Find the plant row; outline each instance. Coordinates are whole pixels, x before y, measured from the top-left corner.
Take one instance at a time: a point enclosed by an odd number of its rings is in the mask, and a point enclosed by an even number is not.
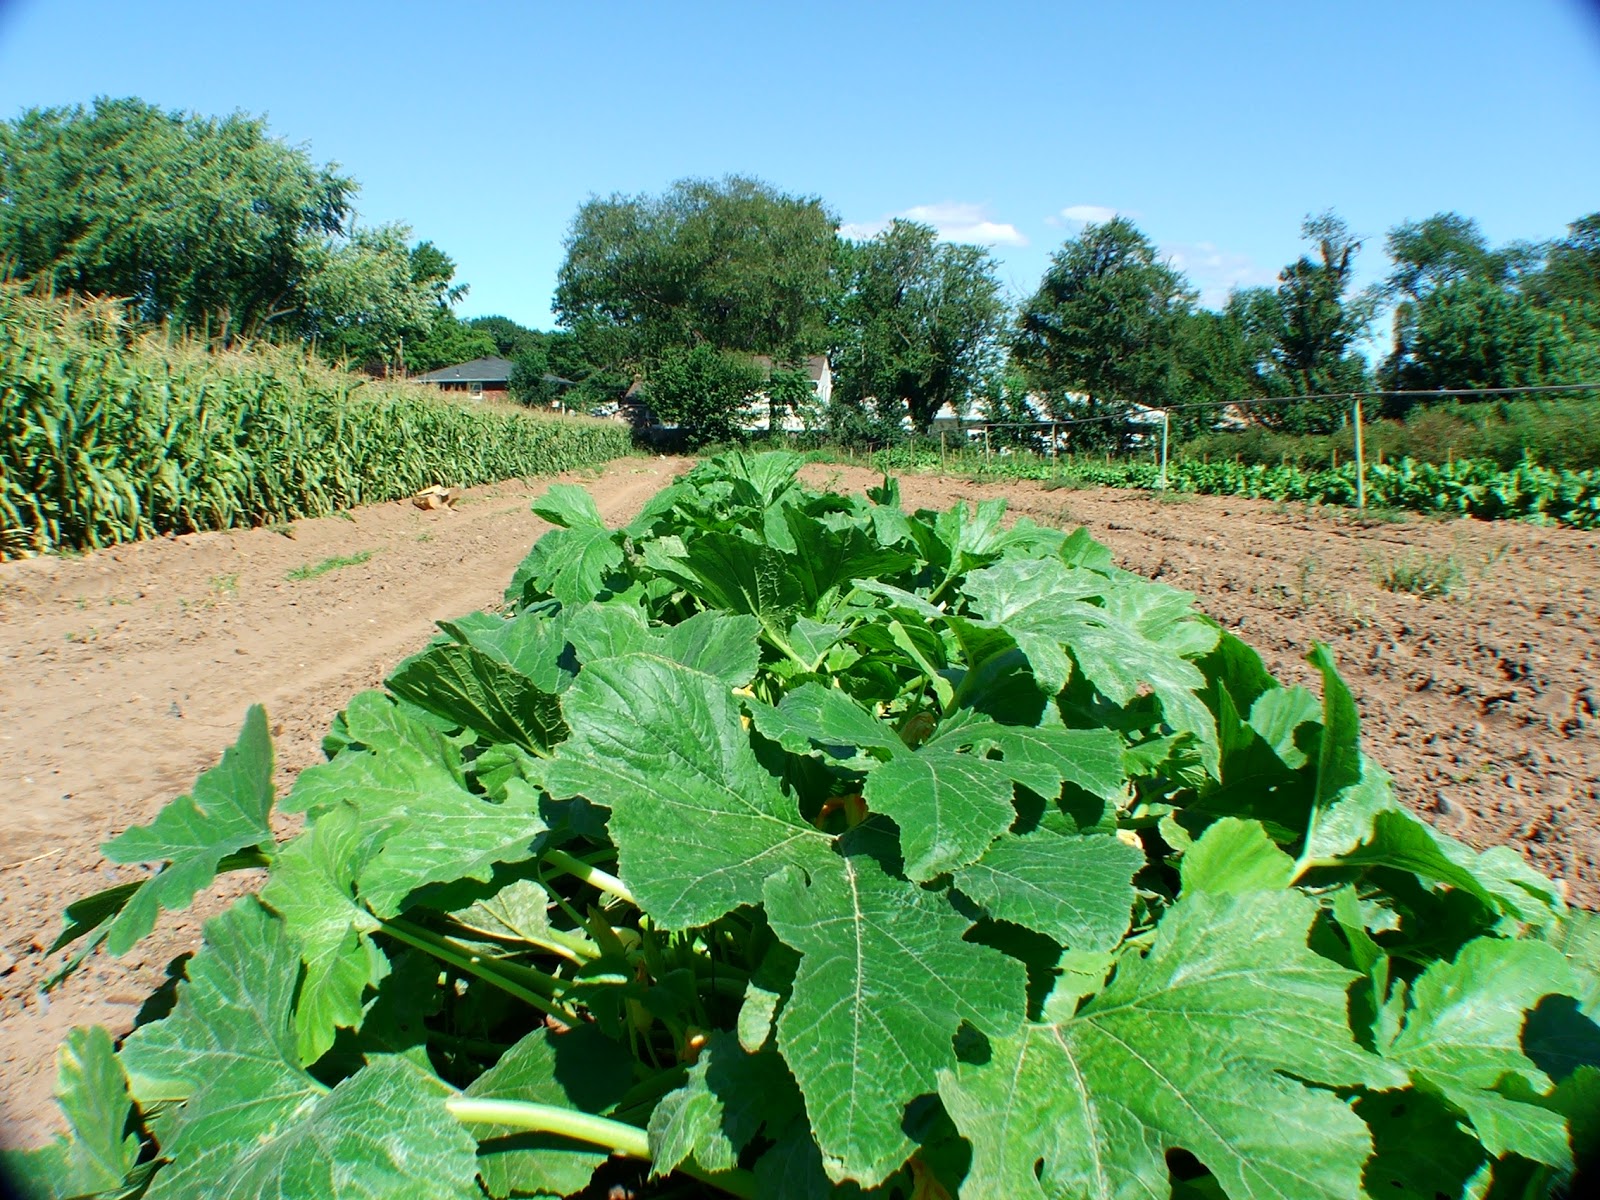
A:
[[[427,389],[370,382],[326,367],[301,353],[270,348],[216,353],[192,343],[127,334],[120,306],[31,297],[10,286],[0,288],[0,555],[98,547],[163,534],[256,525],[330,513],[340,508],[401,498],[431,484],[462,486],[593,465],[628,451],[629,433],[617,424],[577,419],[558,420],[452,402]]]
[[[8,1162],[40,1195],[474,1197],[573,1195],[587,1188],[770,1196],[1275,1198],[1541,1196],[1583,1167],[1600,1114],[1600,923],[1505,847],[1478,852],[1435,831],[1395,802],[1388,776],[1360,751],[1355,703],[1324,648],[1311,654],[1323,695],[1277,683],[1251,649],[1195,609],[1189,595],[1125,572],[1087,534],[1004,520],[1002,504],[907,513],[892,482],[855,498],[804,489],[793,454],[712,459],[663,490],[626,529],[607,530],[586,492],[558,484],[534,508],[554,524],[517,570],[501,609],[443,623],[436,641],[351,702],[279,807],[306,816],[302,833],[276,840],[268,719],[252,708],[236,746],[153,821],[106,843],[108,858],[162,868],[73,905],[56,948],[124,954],[224,869],[263,868],[264,885],[206,926],[205,943],[117,1046],[103,1029],[76,1031],[63,1049],[60,1097],[71,1135]]]
[[[1551,469],[1527,462],[1507,469],[1487,460],[1462,460],[1441,464],[1405,460],[1365,466],[1366,503],[1373,507],[1486,519],[1517,519],[1589,529],[1600,528],[1600,470]],[[984,456],[970,451],[942,456],[936,447],[898,448],[875,455],[875,463],[904,470],[962,470],[989,477],[1053,481],[1069,486],[1157,489],[1162,470],[1155,462],[1074,457],[1053,458],[1023,451]],[[1358,485],[1355,464],[1315,468],[1184,459],[1168,464],[1166,486],[1171,491],[1347,506],[1358,503]]]

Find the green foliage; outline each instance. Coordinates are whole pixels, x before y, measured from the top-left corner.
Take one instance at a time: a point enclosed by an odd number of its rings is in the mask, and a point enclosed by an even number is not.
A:
[[[553,487],[537,510],[556,525],[517,573],[505,613],[466,616],[335,721],[327,762],[302,772],[284,802],[307,826],[280,845],[260,823],[228,833],[270,775],[257,715],[192,805],[128,835],[167,861],[144,888],[247,838],[268,883],[211,923],[169,1010],[150,1017],[114,1053],[102,1032],[73,1035],[60,1094],[72,1136],[8,1162],[26,1182],[69,1168],[89,1187],[149,1184],[149,1195],[575,1195],[613,1152],[734,1195],[1041,1196],[1203,1195],[1295,1200],[1309,1196],[1539,1194],[1569,1177],[1593,1116],[1600,1051],[1600,961],[1590,919],[1506,848],[1478,853],[1433,831],[1395,803],[1387,776],[1360,752],[1354,700],[1319,646],[1324,698],[1276,684],[1253,652],[1194,609],[1190,596],[1119,571],[1086,535],[1002,520],[1001,506],[905,512],[893,480],[860,499],[800,487],[793,454],[705,462],[654,498],[627,528],[610,532],[579,488]],[[94,936],[128,898],[119,888],[79,905],[69,936]]]
[[[1467,277],[1435,288],[1406,313],[1403,350],[1391,364],[1396,387],[1415,390],[1519,387],[1593,381],[1600,372],[1600,340],[1584,342],[1580,329],[1572,328],[1560,313],[1542,308],[1520,294],[1482,278]]]
[[[302,353],[266,348],[213,353],[196,344],[130,334],[119,305],[32,298],[13,285],[0,288],[0,555],[92,547],[172,532],[262,525],[410,495],[429,484],[461,486],[592,465],[628,451],[628,431],[613,423],[543,420],[524,414],[456,403],[417,385],[382,385],[325,367]]]
[[[1441,465],[1459,459],[1484,459],[1509,469],[1524,461],[1573,470],[1600,467],[1600,426],[1595,399],[1539,399],[1424,403],[1410,408],[1403,419],[1364,420],[1364,451],[1369,461],[1410,459]],[[1218,431],[1189,438],[1174,452],[1181,457],[1235,459],[1248,464],[1319,466],[1354,458],[1354,429],[1349,424],[1328,435],[1289,434],[1254,425],[1238,431]]]
[[[649,366],[645,396],[650,407],[661,422],[682,428],[691,446],[737,438],[741,414],[764,384],[765,373],[746,356],[720,351],[703,342],[687,349],[669,348]]]
[[[1505,470],[1490,460],[1465,460],[1436,464],[1406,460],[1366,466],[1367,502],[1373,508],[1495,519],[1521,519],[1588,529],[1600,528],[1600,470],[1556,470],[1525,462]],[[1074,486],[1156,489],[1160,471],[1155,462],[1065,455],[1054,459],[1027,453],[998,454],[988,459],[979,451],[965,450],[942,459],[938,446],[898,448],[874,461],[903,470],[960,470],[983,477],[1024,479]],[[1354,506],[1358,498],[1354,464],[1343,460],[1337,468],[1258,463],[1204,462],[1189,458],[1170,463],[1166,490],[1171,494],[1193,493],[1238,496],[1267,500]]]
[[[313,578],[349,566],[360,565],[370,560],[373,552],[368,550],[363,550],[350,555],[332,556],[312,564],[306,564],[292,569],[284,576],[290,583]]]
[[[1447,597],[1463,580],[1463,572],[1459,563],[1453,556],[1442,556],[1419,552],[1407,552],[1394,559],[1376,564],[1374,572],[1378,585],[1386,591],[1410,594],[1432,599]]]
[[[462,322],[446,309],[435,313],[423,336],[404,345],[403,363],[406,370],[416,375],[481,358],[497,356],[498,347],[494,337],[487,331]]]
[[[465,323],[468,327],[488,333],[495,343],[494,354],[514,361],[524,353],[537,350],[543,350],[550,335],[527,327],[507,317],[494,315],[469,319]]]
[[[1315,249],[1315,256],[1304,255],[1283,269],[1277,289],[1249,289],[1230,298],[1229,310],[1239,322],[1247,345],[1259,356],[1253,366],[1261,396],[1315,396],[1362,391],[1367,383],[1367,363],[1353,349],[1370,325],[1376,298],[1370,293],[1353,291],[1354,261],[1361,245],[1342,220],[1330,212],[1305,220],[1302,233]],[[1292,432],[1326,433],[1339,424],[1348,406],[1342,398],[1265,407],[1257,414],[1262,421]]]
[[[822,348],[825,312],[832,286],[836,220],[818,199],[786,195],[756,180],[733,176],[720,181],[684,180],[660,197],[617,195],[584,203],[574,219],[553,305],[563,324],[577,335],[590,362],[624,374],[640,369],[669,351],[704,343],[717,350],[789,356]]]
[[[1159,407],[1173,399],[1179,379],[1178,344],[1193,295],[1181,274],[1160,258],[1147,238],[1127,218],[1117,217],[1103,224],[1091,224],[1055,253],[1037,292],[1019,312],[1012,354],[1035,388],[1046,395],[1051,417],[1072,418],[1119,414],[1135,404]],[[1088,426],[1090,439],[1101,428]]]
[[[353,225],[357,184],[330,166],[318,167],[305,151],[270,136],[263,120],[239,114],[217,119],[164,111],[137,99],[97,99],[91,108],[34,109],[0,126],[0,257],[19,278],[38,281],[44,289],[128,298],[130,314],[146,324],[167,323],[208,336],[313,340],[329,358],[364,365],[390,362],[401,340],[422,339],[438,314],[466,292],[453,284],[454,262],[429,241],[409,246],[410,229],[398,224],[363,229]]]
[[[995,364],[1005,308],[994,257],[982,247],[939,242],[932,227],[898,219],[871,240],[842,246],[847,287],[835,322],[833,363],[840,376],[835,388],[836,406],[862,412],[873,409],[880,421],[897,429],[903,418],[915,430],[925,430],[944,404],[965,412],[975,386]]]
[[[21,276],[44,276],[56,286],[90,294],[128,296],[139,318],[255,333],[265,328],[316,269],[312,259],[350,219],[356,186],[352,180],[313,163],[305,153],[269,136],[263,121],[238,114],[220,120],[164,111],[136,99],[97,99],[92,108],[33,109],[0,126],[0,254],[12,260]]]

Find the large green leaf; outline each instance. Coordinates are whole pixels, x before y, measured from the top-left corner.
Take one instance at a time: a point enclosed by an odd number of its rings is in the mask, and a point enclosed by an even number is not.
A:
[[[528,1101],[596,1114],[619,1101],[631,1083],[633,1060],[626,1050],[591,1024],[559,1034],[540,1028],[522,1038],[464,1090],[472,1098]],[[596,1169],[609,1157],[605,1150],[553,1134],[512,1131],[490,1126],[475,1126],[472,1131],[480,1140],[478,1152],[481,1176],[491,1195],[500,1198],[512,1195],[567,1195],[583,1189]]]
[[[814,614],[830,607],[830,601],[848,591],[853,580],[860,578],[894,577],[912,565],[915,560],[907,553],[882,545],[870,527],[853,524],[833,529],[823,522],[790,508],[784,514],[796,550],[789,562],[789,568],[799,587],[805,612]]]
[[[159,1171],[148,1194],[150,1200],[195,1200],[215,1196],[272,1196],[295,1200],[340,1195],[366,1200],[423,1196],[476,1197],[474,1140],[445,1110],[442,1087],[399,1059],[380,1059],[329,1090],[302,1069],[292,1020],[301,962],[281,923],[248,898],[206,925],[205,947],[192,959],[171,1015],[133,1031],[121,1054],[138,1103],[184,1100],[161,1147],[170,1163]]]
[[[909,1154],[914,1145],[902,1126],[907,1104],[933,1089],[940,1069],[955,1066],[953,1039],[963,1021],[992,1036],[1004,1036],[1016,1027],[1024,1010],[1025,973],[1021,963],[961,939],[971,923],[952,908],[946,898],[888,875],[870,855],[827,858],[804,873],[792,866],[768,880],[764,892],[767,915],[776,934],[802,954],[792,993],[778,1021],[778,1045],[800,1086],[828,1175],[872,1186],[886,1178]]]
[[[292,937],[299,943],[306,972],[296,1012],[296,1038],[301,1061],[311,1064],[333,1044],[336,1028],[354,1029],[362,1022],[364,990],[380,983],[388,962],[368,936],[379,927],[379,921],[355,897],[355,882],[386,831],[380,826],[363,826],[356,805],[346,802],[320,812],[309,829],[283,847],[260,897],[282,917]]]
[[[464,785],[454,749],[435,731],[414,720],[378,692],[358,694],[345,713],[346,725],[355,744],[327,762],[302,771],[284,806],[317,814],[344,801],[356,807],[364,831],[375,829],[374,850],[361,869],[358,892],[378,916],[398,913],[410,893],[424,885],[470,878],[487,881],[495,862],[517,862],[529,856],[534,842],[545,830],[533,789],[518,779],[506,782],[506,801],[497,804],[470,792]]]
[[[706,1171],[719,1172],[736,1168],[740,1153],[765,1126],[774,1139],[803,1113],[802,1101],[791,1074],[780,1057],[770,1051],[746,1054],[733,1034],[719,1031],[711,1035],[683,1086],[665,1096],[652,1112],[648,1128],[654,1175],[665,1175],[691,1159]]]
[[[0,1151],[0,1176],[17,1187],[24,1200],[66,1200],[110,1191],[121,1186],[139,1158],[139,1139],[127,1129],[132,1107],[125,1075],[116,1057],[109,1033],[101,1026],[74,1028],[58,1050],[57,1100],[70,1132],[42,1148],[28,1152]]]
[[[1068,683],[1069,666],[1064,649],[1095,688],[1111,702],[1124,706],[1148,688],[1161,700],[1163,716],[1175,731],[1192,733],[1203,762],[1214,775],[1218,764],[1216,720],[1197,694],[1206,684],[1205,676],[1191,660],[1214,647],[1219,632],[1192,610],[1192,598],[1185,593],[1123,575],[1111,577],[1084,568],[1070,568],[1055,559],[1009,560],[969,575],[964,589],[976,614],[1010,634],[1029,659],[1040,685],[1051,695]]]
[[[631,603],[617,602],[587,605],[574,614],[568,632],[579,661],[586,664],[631,653],[648,652],[721,679],[731,687],[745,687],[756,674],[760,656],[759,622],[750,615],[731,616],[717,611],[700,612],[673,626],[650,626],[641,610]]]
[[[979,861],[956,872],[954,885],[994,917],[1036,930],[1075,950],[1110,950],[1126,935],[1135,894],[1131,878],[1145,863],[1143,851],[1110,836],[1063,836],[1046,829],[1024,836],[1006,835],[996,842]]]
[[[1195,1155],[1234,1200],[1355,1196],[1372,1143],[1364,1124],[1334,1095],[1306,1084],[1398,1086],[1404,1076],[1354,1043],[1346,1019],[1346,989],[1354,976],[1306,947],[1317,904],[1297,891],[1187,896],[1165,914],[1146,957],[1124,956],[1111,985],[1065,1021],[1026,1025],[1019,1035],[994,1040],[990,1061],[944,1072],[939,1093],[974,1153],[963,1196],[1154,1197],[1168,1194],[1167,1152],[1180,1148]]]
[[[1381,1053],[1410,1071],[1416,1085],[1438,1093],[1467,1115],[1484,1146],[1496,1157],[1510,1152],[1560,1168],[1571,1164],[1564,1118],[1542,1105],[1525,1101],[1549,1091],[1554,1084],[1523,1051],[1523,1037],[1529,1011],[1546,995],[1574,995],[1580,985],[1566,959],[1553,947],[1542,942],[1479,938],[1467,943],[1452,962],[1436,961],[1416,980],[1404,1026]]]
[[[604,528],[605,523],[592,496],[585,488],[573,484],[557,483],[549,486],[544,493],[531,504],[531,512],[557,526],[569,529]]]
[[[106,928],[105,945],[112,954],[123,954],[152,930],[159,911],[185,909],[199,889],[211,884],[224,857],[251,846],[267,852],[276,844],[271,829],[273,751],[264,708],[256,704],[248,710],[238,741],[223,753],[221,763],[198,776],[191,793],[169,803],[150,825],[131,828],[101,847],[109,861],[120,863],[162,862],[167,865],[132,892]]]
[[[653,919],[671,929],[706,924],[759,896],[764,878],[789,864],[809,869],[829,859],[829,839],[801,817],[797,804],[757,762],[728,685],[710,676],[654,656],[633,653],[586,667],[562,700],[571,735],[547,766],[546,786],[556,798],[579,795],[611,809],[608,828],[618,848],[620,874]]]
[[[965,709],[938,726],[916,749],[910,748],[896,731],[842,691],[807,682],[786,695],[777,707],[750,706],[757,729],[793,752],[823,754],[847,766],[869,771],[861,793],[869,809],[890,816],[899,826],[906,873],[919,883],[974,861],[1014,823],[1013,783],[1021,784],[1052,800],[1065,782],[1071,782],[1103,798],[1117,797],[1124,782],[1120,740],[1110,730],[1068,730],[1050,713],[1043,727],[1005,726]]]
[[[567,484],[554,484],[533,504],[531,511],[561,528],[549,531],[540,538],[516,570],[504,597],[508,604],[521,605],[543,596],[552,596],[568,608],[590,601],[602,592],[607,577],[624,562],[619,537],[607,529],[592,498],[583,488]]]
[[[492,632],[479,626],[445,628],[463,640],[436,644],[402,662],[385,682],[396,695],[455,724],[468,728],[492,741],[507,742],[529,749],[547,749],[565,737],[556,690],[562,681],[553,667],[565,639],[540,635],[551,626],[544,614],[528,613]],[[521,665],[536,657],[550,665],[543,667]],[[530,676],[530,670],[543,676],[544,687]]]
[[[793,577],[791,557],[772,547],[758,544],[732,533],[709,531],[694,537],[686,544],[675,537],[647,543],[643,556],[646,567],[676,582],[709,607],[736,614],[749,614],[772,619],[797,611],[803,603],[802,590]]]

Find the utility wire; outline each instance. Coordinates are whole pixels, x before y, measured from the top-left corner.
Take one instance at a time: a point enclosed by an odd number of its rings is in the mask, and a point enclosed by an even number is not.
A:
[[[1139,406],[1143,412],[1153,413],[1338,400],[1405,398],[1493,397],[1600,390],[1600,381],[1570,384],[1464,389],[1425,389],[1363,390],[1275,397],[1246,398],[1234,400],[1189,402],[1164,406]],[[1039,428],[1098,423],[1111,421],[1130,422],[1129,413],[1124,411],[1096,416],[1040,420],[1031,422],[994,422],[977,419],[972,421],[960,420],[961,429]]]

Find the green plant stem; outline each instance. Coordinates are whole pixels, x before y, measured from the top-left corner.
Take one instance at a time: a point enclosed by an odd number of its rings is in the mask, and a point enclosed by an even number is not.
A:
[[[456,1119],[465,1124],[494,1124],[535,1132],[552,1133],[608,1149],[619,1155],[645,1161],[652,1159],[646,1132],[638,1127],[577,1111],[533,1102],[456,1096],[446,1100],[446,1107]],[[686,1161],[678,1170],[741,1200],[752,1200],[755,1195],[754,1176],[741,1168],[714,1174]]]
[[[788,643],[787,639],[773,627],[767,618],[763,617],[761,621],[762,632],[769,642],[803,670],[809,672],[815,669],[811,663]]]
[[[479,928],[458,920],[452,920],[451,925],[462,932],[483,940],[530,946],[565,959],[578,965],[599,957],[601,953],[598,947],[588,939],[559,930],[547,929],[541,934],[503,934]]]
[[[556,998],[554,992],[562,986],[560,980],[528,967],[481,955],[461,945],[401,918],[391,918],[381,922],[385,933],[507,993],[540,1010],[575,1024],[579,1018]]]
[[[638,903],[632,893],[620,879],[559,849],[547,849],[543,855],[543,861],[557,872],[569,874],[600,890],[637,907]]]

